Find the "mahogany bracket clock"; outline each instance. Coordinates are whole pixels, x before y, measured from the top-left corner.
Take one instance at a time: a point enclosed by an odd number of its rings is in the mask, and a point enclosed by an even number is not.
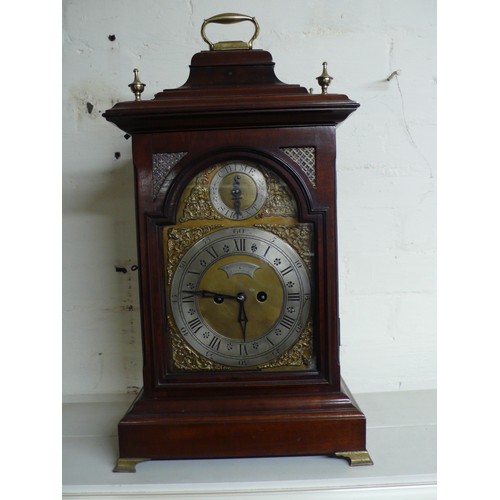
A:
[[[314,95],[299,85],[287,85],[276,78],[271,53],[251,48],[259,29],[256,19],[238,14],[222,14],[204,21],[201,34],[211,49],[193,55],[188,79],[182,87],[158,93],[153,100],[141,101],[143,86],[136,71],[131,87],[136,101],[118,103],[103,116],[132,136],[140,287],[144,387],[119,424],[119,457],[115,471],[134,471],[138,462],[155,459],[254,457],[297,455],[329,455],[347,458],[351,465],[372,464],[366,448],[366,420],[341,380],[339,357],[339,330],[336,203],[336,127],[359,106],[346,96],[326,93],[331,80],[324,62],[322,75],[317,78],[323,92]],[[250,42],[210,42],[204,31],[209,23],[251,21],[256,31]]]

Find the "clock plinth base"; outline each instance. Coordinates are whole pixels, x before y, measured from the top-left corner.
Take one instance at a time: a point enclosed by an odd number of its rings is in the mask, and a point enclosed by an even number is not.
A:
[[[152,460],[173,459],[230,458],[313,455],[336,456],[346,458],[352,466],[372,464],[366,449],[366,420],[363,414],[346,394],[341,392],[291,394],[278,396],[260,395],[225,397],[213,397],[202,400],[194,398],[182,397],[161,400],[138,397],[118,426],[120,457],[117,464],[134,469],[136,463],[144,460],[135,457],[147,457]]]
[[[373,462],[368,452],[366,451],[357,451],[335,452],[334,455],[335,457],[347,459],[350,466],[358,466],[373,465]]]
[[[136,465],[142,462],[151,460],[148,458],[119,458],[116,463],[115,467],[112,472],[123,473],[136,473]]]

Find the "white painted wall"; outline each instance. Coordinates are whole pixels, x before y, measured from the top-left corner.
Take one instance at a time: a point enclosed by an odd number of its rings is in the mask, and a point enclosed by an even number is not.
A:
[[[116,102],[133,98],[127,86],[132,80],[132,69],[138,67],[146,88],[142,98],[151,99],[156,92],[184,84],[192,54],[206,48],[198,32],[204,19],[222,12],[240,12],[257,17],[262,31],[254,46],[272,52],[277,74],[282,81],[314,88],[324,60],[335,79],[330,92],[345,93],[362,105],[338,130],[338,186],[343,376],[353,392],[363,392],[436,388],[435,349],[436,172],[436,111],[435,0],[307,0],[243,0],[142,0],[63,0],[63,395],[133,392],[141,383],[141,355],[137,275],[129,270],[136,261],[131,143],[119,129],[104,120],[101,114]],[[231,38],[241,38],[252,30],[248,22],[231,27]],[[210,26],[214,39],[224,38],[224,27]],[[128,267],[128,274],[115,273],[115,265]],[[398,77],[385,81],[394,70],[402,70]]]

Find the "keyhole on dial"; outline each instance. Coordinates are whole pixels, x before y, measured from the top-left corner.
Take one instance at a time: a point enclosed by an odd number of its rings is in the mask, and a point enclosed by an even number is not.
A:
[[[220,296],[215,296],[214,299],[213,299],[216,304],[222,304],[224,302],[224,298]]]
[[[265,302],[267,299],[267,294],[264,292],[262,291],[257,294],[257,300],[260,302]]]

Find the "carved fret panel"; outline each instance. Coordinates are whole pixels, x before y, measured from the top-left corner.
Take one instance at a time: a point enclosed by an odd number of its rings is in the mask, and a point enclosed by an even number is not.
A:
[[[285,147],[280,149],[296,163],[297,163],[307,176],[314,188],[316,188],[316,147]]]
[[[153,154],[153,198],[155,200],[169,172],[188,152],[178,152],[176,153],[157,153]]]

